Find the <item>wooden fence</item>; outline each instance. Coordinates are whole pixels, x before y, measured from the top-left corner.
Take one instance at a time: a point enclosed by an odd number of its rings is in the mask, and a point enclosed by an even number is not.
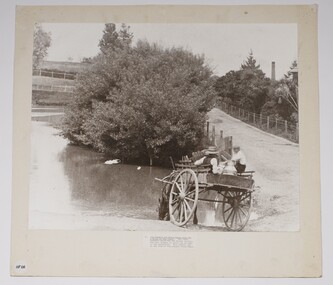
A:
[[[47,91],[51,92],[53,91],[60,92],[73,93],[75,88],[75,86],[67,86],[49,85],[43,85],[33,84],[32,86],[32,90],[43,91]]]
[[[61,79],[74,80],[76,79],[76,75],[75,73],[71,73],[61,72],[51,71],[40,69],[37,69],[33,70],[33,76],[42,76],[56,78]]]
[[[257,114],[223,102],[220,105],[220,109],[236,118],[237,118],[245,122],[265,131],[288,139],[297,143],[299,139],[299,130],[298,123],[294,124],[286,120],[281,120],[274,116],[264,116],[261,114]]]
[[[215,129],[215,125],[210,123],[211,122],[207,122],[206,133],[207,139],[209,144],[217,146],[218,149],[221,155],[223,155],[226,159],[230,159],[232,155],[233,147],[233,140],[232,136],[230,136],[224,137],[224,134],[222,129],[218,134]]]

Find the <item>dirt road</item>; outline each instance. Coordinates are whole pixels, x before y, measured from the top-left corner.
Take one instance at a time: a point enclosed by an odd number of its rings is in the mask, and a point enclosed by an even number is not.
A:
[[[253,212],[251,218],[245,231],[295,231],[299,230],[299,145],[287,140],[264,132],[228,115],[219,109],[215,108],[208,113],[210,123],[215,125],[216,131],[219,133],[222,129],[225,136],[233,136],[233,142],[240,145],[247,158],[247,170],[254,170],[255,174],[254,179],[259,189],[255,192]]]

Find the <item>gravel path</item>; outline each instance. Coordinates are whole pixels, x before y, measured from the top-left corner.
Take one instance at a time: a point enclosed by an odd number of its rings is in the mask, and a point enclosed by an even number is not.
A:
[[[254,177],[256,184],[259,188],[255,193],[252,217],[244,231],[295,231],[299,230],[299,145],[287,140],[264,132],[228,115],[219,109],[215,108],[208,113],[209,121],[214,124],[217,132],[223,129],[224,136],[233,136],[233,142],[240,145],[247,158],[247,170],[253,170],[256,172]]]

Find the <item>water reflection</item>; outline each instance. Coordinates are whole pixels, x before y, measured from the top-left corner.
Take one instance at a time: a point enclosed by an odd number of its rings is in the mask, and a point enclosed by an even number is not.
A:
[[[161,184],[153,179],[156,177],[162,177],[168,174],[171,170],[155,167],[142,167],[139,171],[136,165],[127,165],[123,164],[113,165],[107,165],[103,163],[106,159],[103,155],[89,149],[70,145],[67,145],[59,155],[59,159],[63,164],[64,169],[70,188],[71,202],[82,210],[101,211],[105,214],[127,216],[140,218],[157,219],[156,209],[158,198],[160,194]]]

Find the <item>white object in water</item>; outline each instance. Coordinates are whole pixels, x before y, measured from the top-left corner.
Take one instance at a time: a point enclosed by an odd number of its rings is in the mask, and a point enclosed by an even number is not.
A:
[[[113,164],[117,164],[121,162],[120,159],[112,159],[114,160],[109,160],[105,161],[104,165],[105,164],[112,165]]]
[[[140,170],[141,168],[141,166],[139,166],[138,165],[137,170]]]

